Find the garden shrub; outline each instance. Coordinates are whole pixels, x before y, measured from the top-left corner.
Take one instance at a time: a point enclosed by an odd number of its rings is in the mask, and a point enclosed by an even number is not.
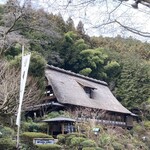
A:
[[[60,113],[56,111],[54,111],[50,112],[47,116],[47,118],[52,118],[59,117],[61,114]]]
[[[71,146],[71,140],[76,137],[80,137],[85,138],[87,137],[83,134],[78,133],[74,132],[75,133],[69,133],[65,135],[65,144],[69,146],[70,144]]]
[[[96,147],[95,150],[104,150],[104,149],[100,147]]]
[[[21,139],[24,144],[30,144],[28,145],[33,146],[33,139],[36,138],[49,138],[53,139],[52,136],[42,133],[34,132],[25,132],[21,135]]]
[[[89,140],[86,140],[81,143],[82,147],[96,147],[96,142],[92,140],[88,139]]]
[[[14,133],[14,130],[8,127],[0,127],[1,136],[0,134],[0,136],[1,138],[12,137]]]
[[[65,144],[65,135],[61,134],[59,134],[58,136],[57,134],[58,143]]]
[[[143,125],[137,124],[136,124],[133,129],[136,133],[140,134],[144,134],[145,133],[145,129],[141,126]]]
[[[148,130],[150,130],[150,121],[145,121],[144,124],[145,128]]]
[[[47,124],[45,123],[29,122],[24,122],[22,125],[22,127],[23,131],[28,132],[45,132],[46,133],[47,128]]]
[[[110,143],[111,138],[110,137],[109,135],[104,133],[105,134],[101,134],[99,142],[99,146],[102,147],[103,147],[109,143]]]
[[[0,138],[0,149],[3,150],[16,150],[16,143],[13,141],[11,140],[13,139],[7,138]]]
[[[39,150],[61,150],[62,148],[60,145],[56,144],[49,144],[45,145],[37,145],[38,149]]]
[[[65,144],[69,146],[71,143],[71,139],[77,136],[73,135],[70,135],[65,137],[67,138],[65,139],[65,141],[66,139]]]
[[[112,143],[114,150],[120,150],[124,149],[124,146],[121,144],[117,142],[114,142]]]
[[[82,137],[86,138],[86,135],[81,133],[75,132],[71,133],[69,133],[65,136],[67,137],[71,135],[74,135],[76,137]]]
[[[85,147],[81,150],[98,150],[94,147]]]
[[[53,139],[51,135],[46,134],[38,132],[24,132],[22,135],[22,137],[33,139],[34,138],[52,138]]]
[[[81,143],[86,140],[85,138],[81,137],[75,137],[71,139],[71,145],[69,146],[73,147],[77,147],[81,146]]]

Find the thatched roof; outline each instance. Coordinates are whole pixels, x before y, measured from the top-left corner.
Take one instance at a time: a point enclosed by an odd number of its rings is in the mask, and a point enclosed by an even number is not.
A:
[[[48,84],[52,86],[53,91],[59,103],[65,104],[69,104],[73,105],[86,107],[100,109],[108,111],[118,112],[122,113],[131,114],[131,112],[121,105],[121,104],[113,95],[107,85],[107,83],[102,81],[87,77],[62,69],[52,66],[47,66],[45,72],[46,77],[48,81]],[[85,85],[85,87],[91,87],[93,90],[92,98],[89,97],[82,87]]]

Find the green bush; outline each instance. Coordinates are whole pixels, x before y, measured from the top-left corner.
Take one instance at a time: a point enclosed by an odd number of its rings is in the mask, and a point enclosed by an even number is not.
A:
[[[50,144],[46,145],[37,145],[38,149],[39,150],[61,150],[62,148],[60,145],[56,144]]]
[[[46,134],[37,132],[25,132],[20,136],[27,138],[33,139],[34,138],[52,138],[53,139],[51,135]]]
[[[80,145],[81,145],[82,142],[86,140],[85,138],[81,137],[75,137],[71,139],[71,146],[75,147],[73,146],[78,147]]]
[[[65,144],[65,135],[61,134],[59,134],[58,136],[57,134],[58,143]]]
[[[22,125],[22,127],[23,131],[28,132],[46,132],[47,128],[47,124],[45,123],[38,123],[34,122],[30,121],[32,122],[24,122]]]
[[[117,142],[114,142],[112,143],[114,150],[120,150],[124,149],[124,146],[121,144]]]
[[[94,147],[85,147],[81,150],[98,150]]]
[[[11,137],[14,135],[14,130],[10,129],[12,128],[6,127],[0,127],[0,131],[1,133],[0,137],[2,138]]]
[[[111,139],[109,135],[104,133],[105,134],[101,134],[99,141],[99,146],[102,147],[103,147],[109,143],[110,143]]]
[[[74,135],[76,137],[82,137],[86,138],[86,135],[81,133],[75,132],[71,133],[69,133],[65,136],[67,137],[71,135]]]
[[[16,148],[16,144],[13,140],[12,142],[12,139],[8,138],[7,139],[5,138],[0,138],[0,149],[3,150],[15,150]]]
[[[33,139],[36,138],[52,138],[53,140],[52,136],[42,133],[32,132],[24,132],[21,136],[22,143],[27,144],[31,146],[33,146]]]
[[[49,113],[46,118],[52,118],[59,117],[61,114],[60,113],[56,111],[53,111]]]
[[[66,136],[65,143],[65,144],[69,146],[71,143],[71,139],[77,136],[73,135],[68,135],[70,136]]]
[[[96,147],[96,142],[92,140],[88,139],[89,140],[86,140],[81,143],[82,147]]]
[[[104,150],[104,149],[100,147],[96,147],[98,148],[95,148],[95,150]]]
[[[135,125],[133,129],[136,133],[140,134],[144,134],[145,132],[145,128],[142,127],[142,125],[138,124],[136,125]]]
[[[148,130],[150,130],[150,121],[145,121],[144,124],[145,128]]]
[[[78,133],[74,132],[75,133],[69,133],[65,135],[65,144],[67,145],[71,145],[71,140],[76,137],[80,137],[85,138],[87,137],[83,134]]]

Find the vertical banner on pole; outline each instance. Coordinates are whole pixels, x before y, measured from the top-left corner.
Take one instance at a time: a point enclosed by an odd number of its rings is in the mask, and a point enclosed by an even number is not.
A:
[[[23,100],[23,96],[24,94],[26,81],[28,72],[29,65],[30,61],[30,58],[31,54],[30,53],[26,55],[24,55],[24,45],[22,48],[22,57],[21,70],[21,74],[20,89],[19,102],[19,106],[17,115],[16,124],[18,126],[20,126],[21,112],[21,108]]]

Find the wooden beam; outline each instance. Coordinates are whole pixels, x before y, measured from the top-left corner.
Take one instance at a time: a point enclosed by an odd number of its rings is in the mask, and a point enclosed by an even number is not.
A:
[[[64,121],[61,125],[62,134],[64,134]]]
[[[53,96],[46,96],[41,100],[52,100],[56,98],[54,94]]]

